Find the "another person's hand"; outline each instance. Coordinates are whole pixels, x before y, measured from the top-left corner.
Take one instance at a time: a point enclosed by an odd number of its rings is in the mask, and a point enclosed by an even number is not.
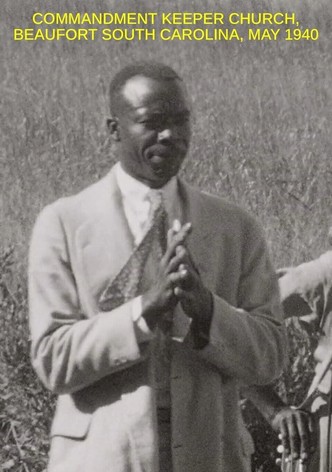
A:
[[[277,412],[272,421],[272,426],[275,431],[279,433],[283,448],[283,452],[286,457],[295,460],[300,459],[304,462],[308,460],[308,459],[315,449],[316,439],[316,429],[313,416],[307,411],[286,406]]]

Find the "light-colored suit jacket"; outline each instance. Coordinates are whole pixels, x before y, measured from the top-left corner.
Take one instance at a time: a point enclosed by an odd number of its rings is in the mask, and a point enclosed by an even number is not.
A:
[[[32,362],[42,382],[59,396],[51,433],[50,472],[158,472],[158,446],[155,399],[150,370],[149,342],[140,342],[132,318],[132,300],[109,312],[99,312],[98,305],[100,294],[122,267],[132,251],[132,238],[126,222],[113,169],[105,178],[75,196],[59,200],[42,211],[35,226],[31,244],[29,273],[30,319],[32,338]],[[189,250],[205,284],[213,293],[214,305],[209,343],[201,350],[194,350],[189,331],[184,341],[172,343],[171,391],[172,405],[172,448],[174,472],[249,472],[249,452],[242,438],[243,425],[238,403],[238,387],[241,382],[260,384],[270,382],[281,372],[285,355],[285,338],[276,279],[268,257],[261,231],[252,217],[234,205],[200,192],[179,181],[180,214],[181,222],[192,221],[193,230],[188,242]]]

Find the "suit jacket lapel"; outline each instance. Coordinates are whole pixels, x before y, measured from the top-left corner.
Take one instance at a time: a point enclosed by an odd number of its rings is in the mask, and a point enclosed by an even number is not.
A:
[[[100,182],[96,186],[96,190],[93,200],[87,204],[91,204],[91,210],[89,213],[89,220],[85,222],[80,229],[79,234],[79,243],[83,252],[82,256],[84,269],[88,279],[88,283],[93,294],[97,299],[107,285],[121,269],[131,255],[134,244],[133,238],[126,219],[123,208],[120,191],[117,184],[113,168],[108,175]]]
[[[215,243],[215,237],[211,221],[214,216],[207,212],[206,205],[203,205],[201,193],[184,182],[179,181],[179,193],[182,204],[182,223],[191,222],[193,226],[193,230],[188,239],[187,246],[195,265],[203,280],[209,287],[213,280],[211,268],[215,266],[212,259],[214,253],[213,246]]]
[[[187,246],[194,263],[204,283],[212,290],[213,288],[213,269],[215,265],[213,262],[214,252],[213,245],[214,241],[211,220],[214,216],[206,212],[206,207],[202,202],[202,196],[200,192],[192,188],[187,184],[179,180],[178,183],[178,191],[180,203],[178,206],[177,213],[171,216],[179,219],[182,223],[191,222],[193,226],[193,230],[188,239]],[[189,331],[191,320],[184,313],[179,303],[175,308],[172,331],[172,338],[176,341],[183,342]]]

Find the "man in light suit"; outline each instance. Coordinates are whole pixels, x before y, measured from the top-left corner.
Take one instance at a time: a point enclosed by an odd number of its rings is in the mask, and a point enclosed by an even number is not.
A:
[[[250,451],[246,446],[241,415],[238,405],[238,388],[241,383],[267,384],[281,372],[285,355],[285,339],[276,278],[268,256],[261,230],[253,218],[236,206],[192,188],[176,176],[187,153],[190,139],[190,111],[186,91],[180,78],[171,68],[155,62],[131,65],[119,72],[111,83],[111,118],[108,123],[111,134],[118,147],[119,161],[105,178],[74,196],[59,200],[42,210],[35,226],[31,244],[29,273],[30,319],[32,338],[32,362],[42,382],[59,396],[51,433],[50,472],[250,472]],[[166,247],[158,258],[153,231],[156,222],[152,208],[157,193],[166,210],[168,223]],[[151,246],[143,265],[136,262],[150,236]],[[131,289],[139,269],[142,273],[136,292]]]

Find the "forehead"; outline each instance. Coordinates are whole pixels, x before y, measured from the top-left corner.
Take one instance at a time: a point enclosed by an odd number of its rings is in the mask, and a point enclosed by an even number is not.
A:
[[[135,110],[140,109],[160,109],[165,112],[169,111],[185,110],[189,110],[189,107],[187,95],[185,88],[181,81],[177,79],[171,80],[160,80],[138,75],[128,80],[121,91],[123,106],[127,109]]]

